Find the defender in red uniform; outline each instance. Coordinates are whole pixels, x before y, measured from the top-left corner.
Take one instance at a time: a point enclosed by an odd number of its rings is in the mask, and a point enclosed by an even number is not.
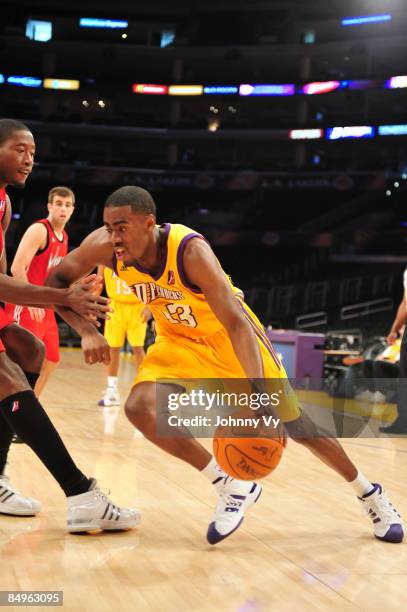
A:
[[[5,274],[7,266],[4,239],[4,234],[9,224],[11,216],[11,208],[8,204],[5,188],[0,188],[0,273]],[[7,314],[4,309],[0,306],[0,330],[14,322],[13,321],[13,317]],[[5,348],[0,339],[0,352],[4,352]]]
[[[0,351],[0,514],[25,515],[37,514],[42,506],[37,500],[24,496],[12,487],[4,471],[13,431],[30,447],[57,481],[67,497],[68,509],[67,527],[70,532],[85,531],[96,529],[128,529],[139,523],[139,513],[135,510],[117,507],[97,488],[95,479],[86,477],[76,466],[53,425],[32,390],[37,379],[44,352],[43,344],[34,335],[8,319],[0,310],[0,338],[3,344]],[[95,275],[64,291],[29,284],[0,273],[0,298],[11,303],[48,306],[59,304],[94,320],[95,315],[105,317],[108,310],[107,300],[95,295]],[[2,207],[1,232],[2,248],[1,255],[2,269],[5,270],[5,253],[3,235],[11,215],[11,204],[3,189],[9,184],[22,189],[33,168],[35,149],[34,138],[27,126],[18,121],[0,118],[0,184]],[[100,360],[109,362],[109,348],[101,350],[89,339],[84,346],[87,361],[93,363]]]
[[[15,277],[33,284],[43,286],[50,270],[59,264],[68,251],[68,235],[64,229],[74,210],[75,200],[74,193],[68,187],[59,186],[51,189],[48,195],[48,218],[37,221],[28,228],[22,238],[11,266],[11,273]],[[45,356],[40,375],[35,386],[35,394],[39,397],[51,373],[57,366],[60,360],[58,328],[53,310],[34,307],[19,306],[8,304],[6,308],[6,313],[13,317],[14,321],[31,332],[45,343]]]

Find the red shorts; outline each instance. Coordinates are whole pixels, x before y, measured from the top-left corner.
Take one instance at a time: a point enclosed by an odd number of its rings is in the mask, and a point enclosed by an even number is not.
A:
[[[0,330],[9,325],[13,323],[14,323],[14,321],[13,317],[6,312],[1,306],[0,309]],[[0,339],[0,352],[5,352],[5,348],[3,344]]]
[[[10,304],[6,304],[6,317],[8,314],[11,318],[11,322],[15,322],[32,333],[44,343],[46,351],[45,357],[48,361],[55,362],[60,362],[59,339],[59,335],[56,321],[54,311],[50,309],[45,309],[46,314],[41,322],[32,319],[27,306],[18,306]],[[0,322],[0,330],[1,328],[1,320]]]

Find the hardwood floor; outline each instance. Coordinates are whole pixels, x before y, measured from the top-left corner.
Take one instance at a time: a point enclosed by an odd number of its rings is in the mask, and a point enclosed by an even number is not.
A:
[[[41,500],[44,510],[35,518],[0,516],[1,590],[64,590],[64,610],[131,611],[221,611],[256,612],[270,610],[281,612],[340,610],[404,610],[407,575],[407,549],[405,544],[395,545],[382,543],[374,539],[369,519],[363,516],[351,488],[303,448],[291,442],[277,471],[263,482],[264,490],[260,501],[247,516],[242,527],[226,541],[212,548],[206,543],[205,534],[217,499],[211,485],[188,465],[165,454],[135,432],[120,408],[102,409],[96,405],[105,384],[104,368],[85,366],[79,350],[65,349],[61,365],[53,376],[41,399],[77,463],[85,473],[97,477],[100,486],[111,490],[111,496],[117,504],[137,506],[143,512],[143,524],[133,531],[92,535],[70,535],[65,532],[66,506],[63,492],[26,445],[12,445],[8,471],[13,484],[23,492]],[[370,480],[382,482],[398,509],[407,517],[406,480],[407,466],[407,439],[347,439],[343,445]],[[120,386],[123,401],[133,378],[131,361],[122,358]]]

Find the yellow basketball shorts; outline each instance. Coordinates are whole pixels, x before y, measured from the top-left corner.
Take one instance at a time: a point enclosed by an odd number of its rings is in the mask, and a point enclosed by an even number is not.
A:
[[[144,309],[144,305],[114,301],[109,305],[113,308],[114,312],[110,314],[110,319],[105,321],[104,335],[110,347],[115,348],[121,348],[126,338],[132,347],[143,347],[145,339],[147,325],[142,318],[142,313]]]
[[[154,382],[164,379],[183,381],[187,379],[213,379],[207,383],[211,386],[214,379],[221,379],[224,384],[226,379],[247,379],[246,375],[235,353],[228,332],[223,328],[212,336],[197,340],[183,337],[157,336],[155,344],[150,346],[135,378],[134,385],[144,382]],[[301,409],[297,398],[288,381],[286,373],[265,333],[261,324],[248,307],[244,305],[246,315],[256,335],[263,360],[263,366],[267,392],[274,392],[278,386],[283,389],[278,409],[278,413],[283,422],[293,421],[300,416]]]

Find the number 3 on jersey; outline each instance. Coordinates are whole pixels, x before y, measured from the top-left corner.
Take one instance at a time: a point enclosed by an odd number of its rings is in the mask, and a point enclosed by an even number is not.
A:
[[[170,303],[165,305],[165,309],[163,313],[167,319],[169,321],[174,324],[181,324],[185,326],[193,327],[197,327],[197,322],[195,318],[189,305],[182,305],[174,303]]]

